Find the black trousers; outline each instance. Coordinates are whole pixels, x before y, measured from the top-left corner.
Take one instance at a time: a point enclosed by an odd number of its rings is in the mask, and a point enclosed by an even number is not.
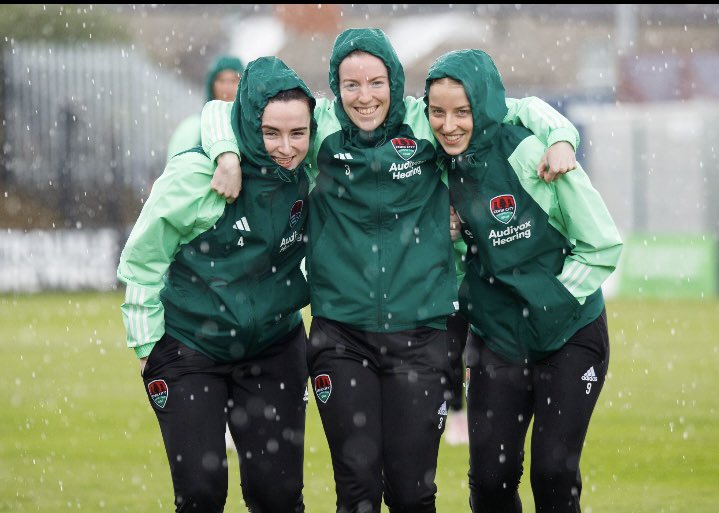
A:
[[[450,388],[452,392],[452,397],[448,403],[451,410],[456,411],[462,410],[463,404],[465,369],[463,359],[463,355],[468,336],[469,323],[461,313],[455,313],[448,318],[447,325],[448,353],[451,371],[450,376]]]
[[[382,494],[391,513],[418,512],[435,512],[435,476],[439,444],[446,420],[447,410],[449,368],[447,354],[446,333],[440,330],[425,328],[386,334],[357,331],[333,321],[315,317],[312,323],[308,353],[310,373],[324,429],[330,448],[337,494],[337,511],[341,513],[380,513]]]
[[[227,495],[228,477],[224,434],[227,421],[238,452],[243,497],[251,513],[303,512],[303,450],[307,384],[306,355],[306,334],[302,324],[288,336],[253,358],[236,363],[218,363],[167,335],[159,341],[149,356],[143,377],[150,402],[159,422],[171,470],[177,512],[189,511],[206,513],[223,511]]]
[[[470,333],[467,351],[469,374],[467,403],[470,440],[470,460],[469,483],[473,513],[518,513],[522,511],[518,488],[523,469],[524,443],[530,421],[534,415],[531,443],[531,482],[537,513],[578,513],[580,509],[581,479],[579,465],[583,445],[592,413],[605,380],[609,357],[609,344],[605,311],[601,316],[580,330],[558,351],[542,361],[519,365],[506,363],[490,350],[477,335]]]

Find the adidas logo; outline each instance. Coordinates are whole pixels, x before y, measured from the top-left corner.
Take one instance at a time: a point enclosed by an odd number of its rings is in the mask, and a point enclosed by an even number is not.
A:
[[[350,153],[337,153],[339,154],[335,154],[334,157],[335,159],[346,160],[353,160],[353,158]]]
[[[246,217],[243,216],[240,220],[236,221],[236,222],[233,226],[233,228],[241,231],[251,231],[247,220]]]
[[[585,372],[581,379],[581,380],[586,381],[590,381],[594,382],[598,381],[597,377],[594,370],[593,365],[590,369]]]
[[[445,400],[440,407],[437,412],[438,415],[447,416],[448,414],[447,406]]]

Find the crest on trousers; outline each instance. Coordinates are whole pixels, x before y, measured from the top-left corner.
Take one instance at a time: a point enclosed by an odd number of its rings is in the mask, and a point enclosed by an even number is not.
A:
[[[330,378],[328,374],[317,375],[314,379],[314,386],[316,395],[319,400],[323,403],[327,402],[331,394],[332,390],[332,383]]]
[[[391,142],[394,148],[400,157],[406,161],[412,158],[415,154],[417,150],[417,144],[414,140],[406,138],[395,138],[391,140]]]
[[[490,210],[494,218],[503,223],[506,224],[514,217],[516,209],[516,204],[514,196],[510,194],[496,196],[490,200]]]
[[[302,214],[303,206],[303,200],[297,200],[293,205],[291,209],[289,221],[290,227],[294,228],[301,218]]]
[[[150,382],[147,386],[149,394],[151,399],[159,408],[163,408],[166,404],[168,398],[169,392],[168,386],[164,380],[155,380]]]

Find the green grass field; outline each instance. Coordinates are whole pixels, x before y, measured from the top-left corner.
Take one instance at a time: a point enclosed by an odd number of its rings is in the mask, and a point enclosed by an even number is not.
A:
[[[124,332],[118,307],[122,300],[120,294],[51,294],[28,296],[0,296],[0,512],[148,512],[173,511],[170,476],[156,421],[145,396],[135,357],[124,346]],[[615,300],[608,305],[612,347],[610,374],[592,421],[582,461],[584,484],[582,500],[584,513],[715,513],[719,508],[719,301],[645,302]],[[305,449],[306,458],[305,497],[308,512],[333,512],[334,490],[328,452],[314,402],[310,401]],[[467,448],[442,445],[438,473],[438,512],[468,512]],[[236,458],[230,460],[230,492],[226,512],[243,512]],[[526,474],[521,490],[526,512],[534,511]]]

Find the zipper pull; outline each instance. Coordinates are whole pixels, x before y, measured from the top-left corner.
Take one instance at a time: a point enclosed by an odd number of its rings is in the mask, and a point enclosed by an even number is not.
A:
[[[451,160],[451,169],[454,170],[455,168],[455,160],[454,156]]]

